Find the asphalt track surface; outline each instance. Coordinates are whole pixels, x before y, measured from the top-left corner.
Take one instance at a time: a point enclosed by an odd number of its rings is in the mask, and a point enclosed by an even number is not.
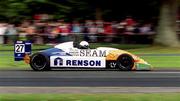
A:
[[[133,71],[129,72],[115,71],[106,71],[92,70],[94,71],[86,70],[76,70],[72,71],[68,70],[56,70],[43,72],[39,72],[28,70],[12,70],[10,71],[0,71],[0,86],[3,87],[10,87],[14,86],[19,87],[180,87],[180,71],[176,70],[171,71],[163,70],[165,71],[160,70],[148,71]]]

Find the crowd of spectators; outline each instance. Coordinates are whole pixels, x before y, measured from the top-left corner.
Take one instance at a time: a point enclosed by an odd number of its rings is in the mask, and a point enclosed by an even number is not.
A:
[[[154,26],[150,23],[141,23],[137,21],[130,17],[127,17],[127,18],[120,21],[114,21],[108,22],[100,20],[92,21],[94,20],[87,20],[83,22],[74,21],[72,22],[66,22],[62,20],[54,21],[42,21],[38,20],[28,21],[24,21],[20,24],[15,25],[13,24],[4,23],[0,23],[0,44],[2,44],[4,39],[7,42],[11,42],[18,39],[24,40],[28,39],[34,41],[32,42],[41,43],[42,39],[44,43],[56,43],[72,40],[72,38],[84,38],[82,39],[88,41],[92,42],[96,42],[100,40],[103,41],[109,42],[113,41],[113,38],[118,36],[125,35],[139,35],[150,34],[154,34]],[[3,35],[7,35],[6,37],[2,37]]]

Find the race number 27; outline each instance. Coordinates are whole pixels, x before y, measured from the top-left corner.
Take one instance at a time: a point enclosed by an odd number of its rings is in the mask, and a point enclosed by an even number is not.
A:
[[[23,44],[16,44],[15,47],[15,52],[18,53],[24,53],[25,51],[25,45]]]

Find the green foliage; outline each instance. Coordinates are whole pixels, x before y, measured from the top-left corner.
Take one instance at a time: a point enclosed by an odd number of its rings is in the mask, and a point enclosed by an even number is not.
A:
[[[13,22],[25,19],[32,19],[33,15],[35,14],[44,13],[57,15],[69,12],[70,8],[71,9],[70,7],[63,4],[54,2],[50,0],[22,0],[24,1],[18,0],[1,0],[0,3],[0,20],[10,20],[8,21]]]
[[[100,14],[103,18],[108,19],[116,20],[117,19],[119,20],[120,18],[129,15],[127,14],[133,15],[137,15],[141,16],[141,14],[143,14],[149,17],[150,15],[157,14],[158,9],[159,5],[159,0],[140,0],[136,1],[128,0],[124,0],[119,3],[119,1],[113,0],[62,0],[0,0],[0,20],[7,20],[11,22],[20,21],[24,19],[32,19],[33,15],[35,14],[44,13],[52,15],[57,19],[73,20],[80,19],[94,19],[97,14],[97,9],[100,9]]]

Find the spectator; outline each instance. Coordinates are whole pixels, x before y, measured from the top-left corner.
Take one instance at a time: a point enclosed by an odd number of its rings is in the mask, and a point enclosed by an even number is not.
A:
[[[98,29],[96,24],[92,24],[89,28],[89,37],[91,42],[96,42],[97,40],[97,31]]]
[[[60,40],[59,40],[61,36],[61,34],[60,36],[61,30],[55,25],[57,24],[53,24],[51,25],[52,27],[51,32],[50,37],[51,35],[50,39],[51,37],[52,43],[53,43],[56,44],[54,43],[59,43]]]
[[[140,33],[143,34],[151,34],[152,30],[151,29],[151,24],[144,24],[143,26],[138,29],[140,29]]]
[[[59,26],[60,36],[61,34],[60,38],[61,38],[60,42],[64,42],[69,40],[68,37],[68,36],[70,32],[70,24],[65,23],[63,24],[62,24]]]
[[[45,24],[40,27],[40,31],[39,29],[37,33],[43,38],[43,42],[45,43],[49,43],[51,38],[51,32],[52,28],[49,24],[48,22],[44,23]]]
[[[80,34],[82,30],[81,26],[79,22],[74,22],[72,26],[72,32],[75,34]]]
[[[136,22],[135,21],[131,16],[127,16],[127,18],[125,20],[127,26],[134,26]]]
[[[140,25],[141,24],[137,23],[134,25],[134,29],[133,33],[135,34],[139,34],[140,32],[140,28],[139,30]]]
[[[4,37],[5,33],[7,30],[7,24],[5,23],[1,23],[0,26],[0,44],[4,44]]]
[[[127,24],[125,20],[121,21],[117,26],[118,35],[119,34],[124,34],[126,30],[126,26]]]
[[[127,34],[130,35],[134,34],[135,27],[133,26],[126,26],[125,29],[126,27],[126,32],[123,34]]]
[[[25,31],[27,39],[34,43],[35,41],[39,41],[37,40],[36,39],[36,33],[37,35],[36,31],[36,27],[33,25],[28,26],[25,30]]]
[[[97,33],[100,34],[104,33],[104,24],[102,20],[98,20],[96,21]]]
[[[118,29],[118,23],[115,21],[113,21],[112,24],[112,32],[115,34],[119,33],[118,32],[117,27]]]
[[[123,22],[125,30],[125,33],[123,34],[135,34],[133,32],[135,28],[134,25],[135,27],[136,22],[135,21],[131,16],[127,16],[125,20]]]
[[[156,26],[151,24],[146,24],[141,27],[138,25],[142,24],[137,22],[131,17],[127,17],[127,18],[123,20],[120,22],[115,21],[107,23],[101,20],[91,21],[93,20],[86,20],[85,23],[79,23],[78,21],[74,21],[72,25],[68,23],[63,20],[58,20],[57,22],[53,21],[43,21],[39,20],[31,21],[23,21],[20,27],[15,28],[13,25],[6,26],[6,24],[0,24],[0,32],[1,38],[0,42],[3,43],[4,37],[1,36],[5,34],[7,35],[11,35],[8,37],[8,43],[10,43],[17,38],[9,37],[17,33],[19,34],[21,40],[30,40],[35,41],[36,38],[36,43],[38,43],[42,41],[38,41],[42,39],[45,43],[49,42],[54,43],[68,41],[71,34],[73,36],[74,40],[74,41],[78,41],[82,40],[82,38],[87,41],[96,42],[100,40],[103,41],[109,42],[114,41],[114,35],[119,34],[134,34],[138,33],[145,34],[150,34],[154,28],[152,27]]]
[[[91,20],[86,20],[85,22],[85,26],[88,26],[89,27],[93,25],[95,23]]]
[[[107,42],[111,42],[113,39],[115,33],[113,33],[113,29],[112,24],[113,23],[107,22],[105,25],[104,31],[105,29],[104,33],[106,37],[105,40]]]
[[[17,30],[13,24],[9,24],[6,31],[6,36],[7,34],[6,41],[5,42],[9,43],[13,43],[17,38]]]
[[[89,27],[91,26],[88,26],[87,22],[84,26],[82,31],[84,36],[83,35],[83,40],[88,41],[89,41]]]
[[[103,37],[104,31],[104,22],[102,20],[98,20],[96,21],[97,27],[97,37],[98,35],[97,40],[101,42],[105,39]]]
[[[98,26],[96,27],[101,27],[101,28],[104,26],[104,22],[102,20],[98,20],[94,23]]]

